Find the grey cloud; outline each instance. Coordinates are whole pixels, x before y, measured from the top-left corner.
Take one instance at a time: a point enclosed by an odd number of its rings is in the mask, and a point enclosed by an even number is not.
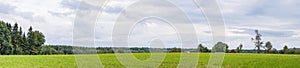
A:
[[[19,16],[25,19],[29,20],[33,22],[42,22],[40,23],[46,22],[43,16],[34,16],[34,13],[32,12],[24,12],[14,11],[14,14],[17,16]]]
[[[271,16],[279,18],[289,18],[300,17],[300,12],[297,11],[300,11],[300,9],[298,7],[300,3],[300,1],[296,0],[264,0],[260,1],[257,1],[256,5],[255,7],[257,8],[252,8],[251,12],[247,14],[252,15],[264,15]]]
[[[109,13],[118,13],[122,11],[123,9],[123,7],[119,6],[115,7],[107,6],[106,7],[103,11]]]
[[[49,11],[47,12],[54,16],[61,17],[65,17],[73,14],[75,13],[71,12],[62,13],[51,11]]]
[[[100,1],[94,0],[87,0],[87,1],[83,0],[84,1],[76,0],[62,0],[60,4],[64,7],[67,8],[74,10],[78,9],[81,10],[96,10],[100,8],[98,6],[94,6],[94,5],[87,2],[88,1],[89,1],[94,2],[92,1],[98,2]]]
[[[296,35],[293,31],[283,30],[276,30],[278,31],[274,30],[259,30],[259,31],[263,36],[268,37],[293,37],[291,36]],[[233,33],[242,34],[246,34],[255,35],[254,31],[255,29],[241,28],[238,30],[245,30],[240,32],[238,31],[232,31]]]
[[[0,3],[0,13],[7,14],[14,11],[16,7],[14,6],[13,6],[6,4]]]
[[[81,0],[62,0],[60,4],[64,7],[66,8],[73,9],[77,9],[78,5],[79,7],[80,1]]]
[[[300,1],[294,0],[241,0],[243,1],[236,0],[228,1],[226,0],[225,3],[229,3],[222,6],[227,12],[223,14],[225,15],[225,19],[228,25],[232,26],[247,27],[251,26],[252,27],[268,28],[277,27],[274,29],[288,29],[295,28],[298,26],[300,26],[296,23],[300,22],[299,18],[300,16],[300,9],[298,9],[298,7],[300,3]],[[248,1],[254,1],[252,2],[246,2]],[[233,13],[227,13],[230,12],[235,12]],[[237,4],[237,5],[234,4],[238,3]],[[294,27],[289,27],[292,26]]]
[[[4,4],[0,3],[0,13],[10,15],[18,16],[31,21],[36,22],[45,22],[45,19],[41,16],[32,16],[35,14],[32,12],[23,12],[14,10],[16,9],[16,6],[12,6],[8,4]]]

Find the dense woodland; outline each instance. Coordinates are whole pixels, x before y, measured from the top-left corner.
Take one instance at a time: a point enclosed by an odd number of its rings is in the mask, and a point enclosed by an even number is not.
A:
[[[0,21],[0,54],[3,55],[18,55],[22,54],[27,55],[37,55],[41,51],[41,47],[45,42],[45,36],[40,32],[35,30],[34,31],[32,27],[29,28],[27,33],[26,33],[22,31],[22,27],[18,26],[18,24],[16,23],[13,25],[9,24],[11,23],[5,23],[7,22]]]
[[[16,23],[12,25],[11,24],[6,22],[0,21],[0,54],[3,55],[41,55],[62,54],[72,54],[77,53],[94,53],[96,52],[88,52],[83,50],[86,49],[94,49],[91,51],[97,51],[96,53],[101,53],[99,54],[108,53],[139,53],[160,52],[210,52],[223,52],[230,53],[233,51],[236,53],[260,53],[281,54],[300,54],[300,49],[294,48],[290,48],[290,49],[285,45],[282,50],[278,50],[274,48],[272,48],[272,44],[271,42],[267,42],[263,45],[262,46],[263,42],[259,42],[261,41],[261,36],[256,29],[256,31],[255,31],[257,34],[255,39],[259,41],[257,42],[253,42],[257,45],[254,46],[258,48],[258,49],[248,50],[244,50],[242,49],[243,45],[241,44],[235,49],[228,50],[229,46],[225,43],[221,42],[216,43],[212,49],[208,49],[208,48],[201,44],[198,45],[198,48],[191,49],[187,49],[177,48],[176,47],[172,48],[152,48],[142,47],[140,48],[136,47],[132,48],[118,47],[100,47],[94,48],[82,47],[78,47],[63,45],[44,45],[45,41],[45,37],[42,32],[35,30],[34,31],[32,27],[29,27],[27,34],[21,29],[23,28]],[[264,50],[259,49],[263,47]]]

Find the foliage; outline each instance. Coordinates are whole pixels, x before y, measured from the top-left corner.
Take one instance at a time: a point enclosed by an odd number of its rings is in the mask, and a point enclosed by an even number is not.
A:
[[[272,48],[273,48],[271,42],[269,40],[267,43],[266,41],[265,47],[267,48],[266,51],[268,53],[270,53]]]
[[[237,49],[237,53],[241,53],[242,51],[243,44],[241,44],[237,47],[236,51]]]
[[[289,51],[287,46],[286,44],[283,48],[283,52],[284,54],[288,54]]]
[[[41,50],[41,46],[46,42],[45,37],[42,32],[37,31],[33,31],[33,29],[31,26],[28,31],[27,36],[23,32],[21,26],[20,28],[16,22],[12,27],[10,23],[5,23],[7,22],[0,21],[0,54],[3,55],[12,55],[10,54],[18,55],[22,54],[29,55],[38,55]]]
[[[181,48],[177,48],[175,47],[171,49],[170,52],[181,52],[183,50]]]
[[[219,43],[215,44],[213,48],[212,47],[212,52],[224,52],[228,53],[230,51],[228,50],[229,46],[225,43],[221,42],[217,42]]]
[[[41,49],[40,54],[42,55],[46,55],[57,54],[58,53],[57,50],[56,50],[53,48],[49,46],[42,46]]]
[[[262,40],[261,37],[262,36],[259,32],[258,30],[255,30],[256,35],[255,38],[252,38],[252,42],[253,40],[255,44],[255,46],[257,49],[257,53],[258,53],[262,52],[260,50],[262,49],[260,48],[264,46],[262,46],[263,42],[260,40]]]
[[[10,25],[9,25],[6,23],[2,21],[0,23],[0,54],[3,55],[8,55],[12,53],[13,48],[11,44],[11,38],[10,33],[11,33],[10,29],[11,29]]]
[[[210,52],[210,50],[206,47],[205,47],[201,44],[199,44],[197,50],[200,52]]]

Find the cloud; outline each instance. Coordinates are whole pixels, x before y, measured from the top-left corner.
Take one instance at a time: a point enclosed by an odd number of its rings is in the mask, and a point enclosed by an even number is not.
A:
[[[276,30],[278,31],[274,30],[259,30],[260,33],[265,37],[291,37],[295,35],[296,34],[292,31],[282,31],[278,30],[280,31]],[[257,30],[255,29],[242,28],[238,28],[239,31],[230,31],[236,34],[246,34],[251,35],[249,34],[255,35],[254,30]]]
[[[16,7],[14,6],[13,6],[6,4],[0,3],[0,13],[7,14],[11,12],[14,12]]]
[[[16,8],[18,7],[7,4],[0,3],[0,7],[1,5],[0,9],[0,13],[4,14],[8,14],[21,17],[25,19],[26,19],[36,22],[45,22],[44,18],[41,16],[34,16],[34,13],[32,12],[27,12],[17,11]]]
[[[270,16],[280,18],[292,18],[299,17],[300,13],[296,11],[300,11],[297,6],[299,6],[300,2],[300,1],[294,0],[286,0],[288,1],[278,0],[268,1],[264,0],[266,1],[259,1],[257,2],[255,7],[258,7],[256,8],[252,8],[250,13],[247,14],[252,15],[259,15]]]
[[[77,9],[77,8],[80,4],[81,1],[79,0],[63,0],[60,2],[61,6],[62,6],[66,8],[73,9]]]

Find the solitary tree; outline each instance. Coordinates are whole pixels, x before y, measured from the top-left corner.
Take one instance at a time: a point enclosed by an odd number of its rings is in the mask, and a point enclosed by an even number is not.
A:
[[[240,50],[239,49],[241,48],[237,47],[236,49],[238,54],[239,52],[240,54]]]
[[[241,53],[243,45],[244,44],[240,44],[239,46],[239,50]]]
[[[212,50],[214,52],[229,52],[228,48],[229,48],[227,44],[222,42],[217,42],[219,43],[215,44]]]
[[[266,42],[265,46],[267,49],[267,51],[265,52],[270,53],[271,52],[272,46],[271,42],[269,41],[267,42]]]
[[[288,46],[286,44],[283,48],[283,52],[286,53],[288,53]]]
[[[260,53],[260,48],[264,46],[262,46],[263,42],[261,41],[261,37],[262,35],[257,31],[259,30],[255,30],[256,35],[255,38],[251,38],[252,40],[252,42],[253,40],[255,44],[255,48],[257,48],[257,53]]]

